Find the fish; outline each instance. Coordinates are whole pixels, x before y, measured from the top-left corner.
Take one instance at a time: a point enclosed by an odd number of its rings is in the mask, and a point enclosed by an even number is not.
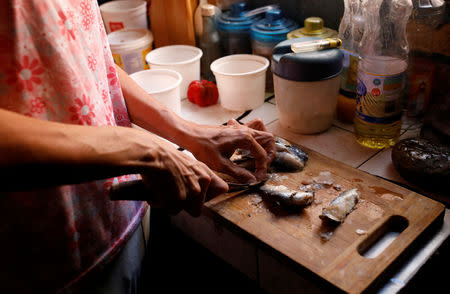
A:
[[[279,137],[276,137],[275,145],[276,147],[276,155],[274,160],[271,164],[268,171],[272,173],[277,172],[295,172],[303,170],[307,162],[308,158],[308,154],[298,146],[294,145],[287,141]],[[240,166],[249,170],[254,170],[254,159],[251,154],[249,150],[237,149],[229,159],[234,163]]]
[[[292,144],[286,140],[276,136],[275,147],[276,145],[276,156],[270,167],[270,172],[294,172],[303,170],[305,166],[308,159],[308,154],[298,146]]]
[[[266,183],[258,188],[258,189],[263,195],[273,201],[279,202],[281,204],[287,206],[295,207],[302,206],[306,206],[312,203],[314,196],[314,191],[299,191],[291,189],[283,185],[274,185]]]
[[[352,188],[354,189],[349,189],[341,193],[326,207],[322,209],[322,213],[319,217],[323,220],[330,220],[334,222],[341,223],[343,222],[349,213],[353,210],[360,199],[360,193],[356,188]]]

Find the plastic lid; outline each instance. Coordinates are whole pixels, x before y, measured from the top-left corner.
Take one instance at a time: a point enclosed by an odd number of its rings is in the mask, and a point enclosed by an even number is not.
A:
[[[201,7],[201,14],[204,16],[211,16],[215,14],[215,6],[211,4],[203,4]]]
[[[295,29],[299,26],[292,20],[284,18],[282,11],[279,9],[273,9],[265,12],[265,18],[254,23],[251,27],[251,35],[254,40],[269,42],[280,42],[286,39],[286,34]]]
[[[108,34],[108,41],[110,45],[112,51],[117,50],[133,50],[137,48],[141,47],[147,44],[151,44],[153,40],[153,35],[149,30],[143,29],[122,29]]]
[[[304,34],[315,35],[322,34],[324,31],[324,22],[322,18],[318,17],[310,17],[304,20],[304,27],[299,30]]]
[[[273,50],[271,69],[273,73],[282,78],[295,81],[317,81],[329,79],[335,77],[341,73],[343,66],[342,62],[343,54],[340,49],[330,49],[318,51],[298,53],[293,53],[291,50],[291,44],[297,42],[302,42],[307,41],[318,40],[321,38],[309,37],[290,39],[282,42],[275,46]]]
[[[304,27],[297,30],[293,31],[288,34],[288,39],[303,37],[307,36],[312,37],[318,37],[322,38],[337,37],[338,33],[337,31],[324,27],[324,22],[322,18],[318,17],[310,17],[305,19],[304,23]]]
[[[248,6],[246,2],[236,2],[238,3],[233,3],[230,10],[221,14],[217,19],[217,27],[222,30],[248,30],[252,24],[260,18],[258,15],[248,17],[244,15],[248,12]]]
[[[145,7],[147,5],[146,1],[142,0],[123,0],[119,1],[112,1],[104,3],[99,7],[102,12],[113,13],[131,13],[140,10]]]

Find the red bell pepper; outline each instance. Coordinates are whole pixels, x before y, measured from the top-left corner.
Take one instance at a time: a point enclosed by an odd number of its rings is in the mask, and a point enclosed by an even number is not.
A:
[[[212,105],[217,103],[219,94],[218,93],[218,89],[216,85],[212,82],[207,80],[195,80],[190,83],[187,94],[189,101],[202,107]]]

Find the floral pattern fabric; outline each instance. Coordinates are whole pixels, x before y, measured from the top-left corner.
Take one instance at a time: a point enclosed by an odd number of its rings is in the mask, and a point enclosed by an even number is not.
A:
[[[0,19],[0,63],[0,107],[35,118],[72,124],[98,126],[114,125],[131,126],[97,2],[93,0],[8,0]],[[0,285],[8,284],[17,288],[51,291],[70,285],[111,258],[132,233],[148,207],[141,202],[109,201],[108,191],[113,182],[125,181],[135,177],[131,175],[100,181],[18,193],[0,193],[0,206],[4,212],[0,216],[0,251],[3,268],[9,269],[1,276]]]

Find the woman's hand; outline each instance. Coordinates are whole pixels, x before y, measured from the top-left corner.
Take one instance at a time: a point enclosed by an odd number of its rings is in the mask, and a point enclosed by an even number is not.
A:
[[[241,125],[234,120],[229,121],[227,126],[203,126],[183,119],[165,107],[140,87],[122,70],[118,68],[119,78],[132,122],[137,125],[182,147],[192,152],[198,160],[203,162],[216,171],[227,174],[242,182],[249,182],[264,179],[269,165],[275,157],[275,143],[274,136],[265,130],[264,125],[261,120],[254,120],[245,125]],[[250,151],[255,159],[256,169],[254,174],[232,163],[229,158],[237,148],[246,149]]]
[[[236,120],[230,120],[226,126],[205,127],[203,126],[197,129],[193,134],[194,140],[189,149],[195,156],[199,160],[205,163],[212,169],[229,175],[241,182],[252,182],[262,180],[266,175],[268,167],[275,157],[276,152],[274,136],[266,130],[262,120],[256,119],[244,125],[239,124]],[[230,157],[237,148],[249,150],[255,159],[255,170],[254,174],[230,161]]]
[[[209,199],[228,191],[228,185],[203,163],[198,161],[187,154],[176,149],[166,142],[160,142],[158,147],[156,156],[150,156],[155,159],[151,164],[148,172],[141,173],[151,198],[147,201],[154,207],[164,207],[171,213],[177,213],[183,209],[193,216],[199,216],[205,199]]]

